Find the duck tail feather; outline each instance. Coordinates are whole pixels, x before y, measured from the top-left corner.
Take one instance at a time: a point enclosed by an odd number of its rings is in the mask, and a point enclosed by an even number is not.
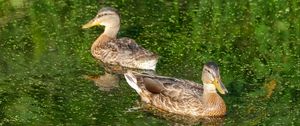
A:
[[[137,79],[133,74],[132,72],[128,72],[124,74],[124,76],[128,84],[135,90],[136,90],[136,91],[139,95],[142,91],[140,87],[138,87],[137,80]]]

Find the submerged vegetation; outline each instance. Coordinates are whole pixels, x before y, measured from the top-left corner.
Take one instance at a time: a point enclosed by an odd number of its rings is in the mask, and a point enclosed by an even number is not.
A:
[[[82,30],[81,26],[94,16],[98,9],[104,6],[110,6],[118,9],[121,13],[122,21],[119,36],[126,36],[134,39],[142,46],[160,55],[160,59],[157,68],[157,74],[187,79],[200,82],[201,72],[203,64],[208,61],[213,60],[219,64],[223,82],[229,91],[228,95],[223,96],[228,108],[228,113],[224,123],[230,125],[236,124],[241,125],[300,125],[300,61],[300,2],[295,0],[260,1],[256,0],[239,2],[217,0],[213,2],[205,0],[177,1],[164,0],[152,1],[115,0],[110,2],[102,0],[94,1],[52,0],[47,1],[37,0],[0,0],[0,125],[38,125],[45,124],[90,125],[94,124],[113,125],[165,125],[169,122],[140,111],[126,111],[135,105],[138,95],[122,80],[120,88],[110,92],[102,92],[91,82],[84,79],[83,75],[94,74],[101,74],[103,70],[92,57],[89,51],[91,44],[104,28],[99,27],[88,30]]]

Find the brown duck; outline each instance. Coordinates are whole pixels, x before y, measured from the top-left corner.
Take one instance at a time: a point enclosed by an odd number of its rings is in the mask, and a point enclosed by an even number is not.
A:
[[[212,62],[207,62],[204,66],[202,73],[202,77],[203,85],[198,84],[194,82],[187,80],[173,78],[169,77],[159,76],[137,73],[138,72],[129,71],[124,75],[128,84],[140,95],[141,101],[150,106],[161,111],[187,116],[194,117],[201,117],[224,116],[226,113],[226,106],[222,98],[217,93],[216,89],[222,94],[228,93],[226,89],[221,81],[218,67],[216,63]]]
[[[86,24],[81,27],[84,28],[89,28],[93,26],[97,26],[100,25],[105,26],[104,32],[96,39],[91,48],[91,52],[94,58],[103,64],[106,71],[105,75],[96,78],[88,77],[96,82],[99,87],[103,87],[109,89],[113,87],[117,87],[118,77],[111,73],[116,73],[120,74],[124,73],[128,69],[136,69],[154,71],[156,67],[156,64],[158,60],[158,56],[155,54],[147,50],[140,46],[132,39],[124,37],[125,38],[117,38],[117,34],[119,30],[120,26],[120,17],[117,11],[112,8],[106,7],[99,10],[99,11],[95,18],[90,21]]]

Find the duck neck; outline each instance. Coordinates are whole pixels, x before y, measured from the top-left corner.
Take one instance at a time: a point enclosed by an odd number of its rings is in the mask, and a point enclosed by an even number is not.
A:
[[[113,26],[106,26],[104,32],[101,34],[104,35],[108,36],[112,38],[116,38],[118,32],[120,27],[120,25],[117,25]]]
[[[96,40],[92,45],[91,49],[92,51],[94,50],[105,43],[106,42],[108,42],[110,40],[115,39],[120,27],[121,26],[117,25],[115,26],[106,26],[104,31]]]
[[[216,88],[214,84],[203,84],[204,92],[205,93],[217,93],[216,90]]]
[[[212,115],[216,115],[214,116],[221,115],[225,114],[226,110],[226,106],[223,100],[218,94],[216,90],[216,87],[212,84],[204,84],[204,88],[203,97],[202,101],[206,109],[205,110],[205,114]]]

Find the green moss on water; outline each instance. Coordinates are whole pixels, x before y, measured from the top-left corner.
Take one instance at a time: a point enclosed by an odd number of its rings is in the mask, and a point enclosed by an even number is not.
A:
[[[103,29],[98,27],[82,31],[81,26],[95,16],[96,12],[103,6],[109,6],[117,8],[121,12],[122,21],[121,30],[119,36],[133,38],[142,46],[160,55],[160,59],[157,68],[157,73],[170,76],[201,82],[201,72],[203,63],[212,60],[216,61],[220,66],[222,79],[230,93],[223,97],[228,107],[228,114],[225,121],[225,125],[300,125],[298,119],[300,115],[299,107],[300,59],[300,12],[299,2],[295,0],[289,1],[225,1],[137,1],[128,0],[118,1],[74,1],[70,0],[44,1],[35,0],[31,1],[0,0],[0,89],[0,125],[131,125],[166,125],[170,122],[141,111],[128,112],[128,109],[134,106],[138,96],[122,79],[121,87],[111,92],[102,92],[91,82],[84,79],[82,75],[100,74],[104,72],[92,57],[90,53],[90,47],[92,43]]]

